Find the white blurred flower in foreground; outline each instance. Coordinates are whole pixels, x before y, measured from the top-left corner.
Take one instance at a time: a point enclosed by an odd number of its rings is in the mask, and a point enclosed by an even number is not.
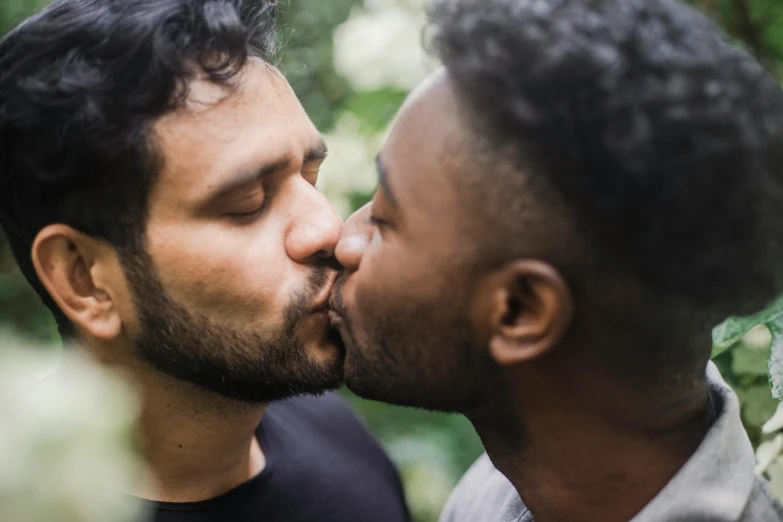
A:
[[[382,134],[369,135],[361,130],[361,125],[355,117],[349,114],[343,114],[332,131],[324,136],[330,152],[328,158],[324,163],[319,174],[318,187],[345,219],[352,210],[349,198],[351,193],[370,194],[377,184],[377,176],[375,168],[375,158],[381,147],[384,138]]]
[[[0,520],[7,522],[127,522],[139,520],[139,508],[127,492],[132,490],[134,481],[141,476],[142,468],[131,448],[132,429],[138,406],[127,388],[115,377],[107,375],[95,365],[70,354],[60,363],[59,351],[51,348],[42,349],[5,332],[0,332],[0,466]],[[42,379],[42,371],[52,374]]]
[[[421,0],[367,0],[365,7],[353,11],[350,18],[334,32],[334,59],[335,69],[348,79],[355,90],[375,90],[387,87],[393,87],[403,90],[410,90],[436,68],[436,62],[424,52],[422,45],[423,30],[426,23],[425,2]]]

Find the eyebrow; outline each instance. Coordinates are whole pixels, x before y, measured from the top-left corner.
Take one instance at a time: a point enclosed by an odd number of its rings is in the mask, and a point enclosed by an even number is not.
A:
[[[259,181],[273,173],[288,169],[292,162],[292,158],[284,158],[265,165],[258,169],[243,172],[215,188],[206,199],[209,201],[217,201],[226,197],[239,190]],[[305,164],[317,161],[322,161],[326,159],[328,152],[327,146],[323,140],[320,141],[308,149],[303,156],[302,163]]]
[[[378,176],[378,182],[380,189],[393,206],[397,206],[397,201],[396,197],[391,189],[388,179],[388,174],[379,154],[376,158],[376,168]]]

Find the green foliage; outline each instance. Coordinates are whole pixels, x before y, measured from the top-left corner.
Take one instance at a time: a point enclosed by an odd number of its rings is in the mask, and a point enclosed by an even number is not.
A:
[[[296,0],[283,3],[280,10],[281,41],[284,45],[280,66],[300,99],[309,115],[318,128],[324,131],[332,127],[339,112],[338,110],[353,94],[346,80],[334,70],[332,36],[334,29],[348,18],[352,8],[361,4],[361,0]]]
[[[49,3],[47,0],[3,0],[0,4],[0,34],[4,34],[19,21]]]
[[[391,88],[372,91],[366,91],[355,94],[344,106],[345,111],[358,117],[362,123],[366,132],[380,132],[385,130],[407,95],[406,92]]]
[[[690,2],[709,14],[731,35],[762,61],[773,73],[780,77],[783,72],[783,4],[778,0],[690,0]]]
[[[783,297],[780,297],[766,309],[756,314],[746,317],[731,317],[713,330],[713,351],[712,356],[716,357],[735,346],[753,329],[760,326],[767,329],[771,338],[771,347],[767,353],[767,373],[772,390],[772,395],[778,399],[783,398]],[[756,359],[762,356],[756,354]]]
[[[43,306],[41,301],[21,274],[13,259],[4,236],[0,231],[0,326],[7,325],[39,340],[56,342],[57,338],[56,326],[50,313]]]

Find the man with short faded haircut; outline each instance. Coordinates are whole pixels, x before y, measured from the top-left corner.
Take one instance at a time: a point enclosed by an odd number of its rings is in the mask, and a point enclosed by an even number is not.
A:
[[[337,273],[333,253],[343,223],[314,184],[327,149],[290,87],[271,61],[275,37],[273,2],[245,0],[57,0],[0,40],[0,221],[22,271],[54,315],[63,336],[76,350],[129,375],[143,402],[139,433],[142,453],[156,480],[133,493],[144,499],[156,522],[366,522],[403,522],[409,520],[397,472],[367,430],[335,395],[315,396],[340,385],[344,352],[327,319],[327,301]]]
[[[371,204],[347,222],[335,254],[346,270],[333,292],[331,317],[346,342],[345,380],[358,395],[393,403],[463,413],[471,420],[488,451],[459,484],[443,514],[442,522],[772,522],[783,519],[763,480],[754,474],[754,453],[740,420],[738,399],[710,363],[711,327],[729,315],[755,312],[783,291],[783,96],[776,80],[701,14],[673,0],[436,0],[432,9],[436,48],[446,66],[408,97],[378,158],[379,186]]]

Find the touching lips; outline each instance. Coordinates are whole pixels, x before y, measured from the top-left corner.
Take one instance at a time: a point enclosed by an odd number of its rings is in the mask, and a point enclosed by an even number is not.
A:
[[[334,326],[343,322],[344,311],[342,304],[342,296],[341,292],[342,290],[341,279],[338,279],[333,286],[328,302],[330,323]]]

